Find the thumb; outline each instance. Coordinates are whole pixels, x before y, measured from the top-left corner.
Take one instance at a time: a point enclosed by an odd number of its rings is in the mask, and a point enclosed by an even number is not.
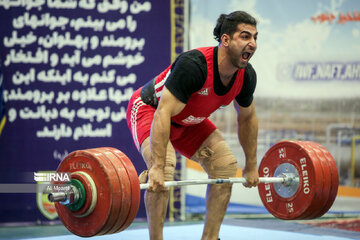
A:
[[[148,170],[144,170],[144,171],[140,173],[139,178],[139,182],[142,183],[146,183],[148,176]]]

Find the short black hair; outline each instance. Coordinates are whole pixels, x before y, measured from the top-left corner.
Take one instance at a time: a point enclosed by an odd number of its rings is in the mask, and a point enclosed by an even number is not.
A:
[[[245,11],[236,11],[227,15],[225,14],[221,14],[217,20],[217,23],[213,31],[214,38],[219,42],[221,41],[221,37],[223,34],[227,34],[231,36],[235,32],[236,32],[238,24],[242,23],[251,25],[256,26],[257,24],[257,20]]]

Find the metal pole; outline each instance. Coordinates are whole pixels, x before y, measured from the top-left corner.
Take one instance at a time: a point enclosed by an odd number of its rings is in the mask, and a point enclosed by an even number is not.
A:
[[[188,185],[217,184],[230,183],[246,183],[246,178],[234,178],[224,179],[218,178],[220,179],[207,179],[193,180],[171,181],[166,181],[164,184],[165,187],[181,186]],[[60,192],[56,192],[48,194],[48,199],[52,202],[61,202],[65,205],[73,203],[76,203],[78,199],[78,195],[76,187],[72,187],[72,191],[70,193]],[[287,174],[281,174],[280,177],[260,177],[259,180],[260,183],[281,183],[287,186],[290,186],[299,182],[299,177],[294,174],[285,173]],[[148,189],[149,185],[148,182],[144,184],[140,184],[140,190]]]
[[[164,183],[164,186],[167,187],[177,186],[192,185],[211,184],[232,183],[246,183],[246,179],[244,178],[230,178],[228,179],[212,179],[194,180],[172,181],[168,181]],[[293,182],[298,182],[298,177],[292,176],[286,176],[282,177],[260,177],[259,179],[260,183],[283,183],[290,184]],[[148,189],[149,185],[150,184],[146,183],[144,184],[140,184],[140,188],[141,190],[146,189]]]
[[[350,174],[351,186],[354,187],[355,187],[355,171],[356,163],[355,165],[356,159],[356,141],[360,139],[360,135],[357,135],[352,137],[351,154],[351,161]]]

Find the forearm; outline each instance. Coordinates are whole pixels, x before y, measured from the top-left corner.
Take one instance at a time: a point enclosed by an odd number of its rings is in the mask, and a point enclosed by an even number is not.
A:
[[[258,122],[258,121],[256,113],[255,111],[252,113],[244,119],[242,119],[238,118],[238,135],[239,141],[244,151],[246,159],[246,167],[257,167],[257,161],[256,157],[257,147],[258,123]]]
[[[164,168],[165,162],[166,153],[167,145],[169,140],[170,132],[170,116],[160,109],[158,109],[155,113],[154,118],[151,129],[150,140],[151,150],[152,166],[160,168]]]

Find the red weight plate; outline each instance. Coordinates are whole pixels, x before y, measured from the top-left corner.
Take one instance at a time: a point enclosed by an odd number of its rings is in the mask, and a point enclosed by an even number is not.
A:
[[[109,165],[100,160],[98,156],[85,150],[81,150],[70,153],[58,166],[57,172],[70,172],[83,171],[90,175],[96,185],[97,191],[97,203],[92,213],[87,216],[79,218],[69,209],[59,203],[54,203],[58,214],[65,227],[71,232],[76,235],[84,237],[90,237],[98,234],[106,224],[111,213],[112,203],[112,184],[114,176],[109,173]]]
[[[122,206],[122,201],[121,203],[122,197],[121,186],[120,182],[121,182],[117,174],[116,169],[112,162],[102,153],[105,151],[99,148],[93,148],[95,149],[91,149],[85,150],[92,153],[98,157],[106,168],[109,175],[111,176],[110,189],[112,197],[112,201],[110,213],[106,223],[101,230],[97,235],[103,235],[107,234],[111,230],[112,226],[116,223],[118,215],[120,211]]]
[[[127,228],[133,221],[137,214],[139,208],[140,202],[140,183],[139,181],[137,172],[134,166],[131,161],[124,153],[117,149],[113,148],[106,148],[117,156],[119,160],[123,163],[127,172],[130,181],[131,187],[131,205],[130,209],[129,214],[126,221],[123,226],[119,229],[118,228],[117,232],[120,232]]]
[[[72,179],[76,179],[80,181],[84,187],[85,188],[86,196],[85,202],[83,207],[77,211],[73,211],[74,215],[81,217],[81,215],[85,214],[89,209],[91,205],[92,201],[92,197],[91,184],[86,178],[85,176],[81,175],[82,174],[78,172],[74,172],[71,176]]]
[[[119,160],[115,154],[105,148],[101,148],[101,151],[102,149],[104,155],[110,160],[111,160],[115,168],[117,173],[120,180],[122,197],[121,203],[122,203],[121,209],[119,213],[118,214],[117,219],[115,223],[107,234],[115,233],[116,232],[123,226],[126,221],[129,214],[132,200],[131,193],[131,186],[129,178],[125,167],[121,161]]]
[[[298,143],[308,154],[316,167],[317,174],[322,180],[322,186],[320,190],[316,192],[316,195],[314,196],[314,200],[310,207],[309,207],[307,212],[306,212],[297,219],[312,219],[317,217],[320,211],[328,200],[330,191],[329,187],[331,184],[331,179],[330,170],[327,164],[326,158],[321,154],[320,150],[313,146],[312,142],[306,141],[300,141],[296,143]]]
[[[322,174],[317,173],[318,166],[312,161],[308,153],[295,141],[283,141],[276,144],[267,151],[260,164],[259,171],[259,175],[262,177],[272,177],[279,166],[284,163],[287,163],[293,166],[296,170],[299,176],[299,186],[296,192],[291,196],[287,198],[280,196],[276,191],[273,184],[259,184],[258,188],[261,200],[270,213],[278,218],[287,220],[296,219],[307,213],[314,202],[314,198],[323,185]]]
[[[335,160],[326,148],[319,144],[314,142],[315,143],[311,143],[316,147],[317,150],[321,151],[324,157],[326,158],[327,162],[326,162],[330,171],[331,184],[328,186],[329,190],[329,196],[327,201],[323,206],[321,210],[316,217],[320,217],[326,213],[331,207],[336,198],[338,189],[339,182],[339,178],[338,171]]]

